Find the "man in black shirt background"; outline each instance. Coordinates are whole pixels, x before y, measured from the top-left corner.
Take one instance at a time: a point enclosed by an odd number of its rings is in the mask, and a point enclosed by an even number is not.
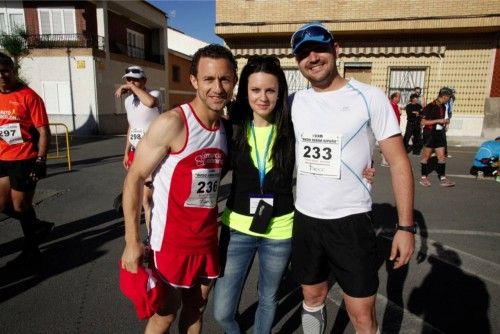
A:
[[[406,128],[403,140],[405,147],[407,152],[412,151],[414,155],[419,155],[422,147],[421,132],[421,126],[420,122],[421,120],[420,113],[422,110],[422,106],[417,102],[418,94],[410,94],[410,101],[405,108],[407,116],[407,121]],[[412,144],[410,147],[409,142],[410,138],[412,138]]]
[[[422,118],[421,123],[423,126],[423,150],[421,162],[421,172],[422,176],[419,183],[425,187],[431,186],[428,176],[429,172],[427,164],[433,150],[435,151],[437,158],[436,172],[437,172],[440,185],[444,187],[452,187],[456,184],[446,176],[446,157],[445,153],[446,137],[445,128],[449,122],[449,118],[446,118],[446,110],[445,105],[453,94],[452,90],[444,86],[439,92],[438,97],[432,102],[425,106],[421,113]]]

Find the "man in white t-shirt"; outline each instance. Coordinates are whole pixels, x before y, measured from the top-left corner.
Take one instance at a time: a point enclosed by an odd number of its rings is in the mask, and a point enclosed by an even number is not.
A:
[[[329,289],[328,280],[332,275],[343,290],[346,307],[352,323],[358,333],[378,333],[375,311],[375,298],[378,286],[376,243],[376,237],[371,224],[371,187],[362,176],[363,170],[371,164],[374,145],[377,141],[390,166],[399,222],[396,226],[390,257],[395,269],[407,265],[414,250],[413,200],[414,192],[412,170],[402,141],[401,132],[393,110],[384,92],[378,88],[353,80],[347,80],[339,75],[336,64],[339,47],[330,32],[319,23],[310,23],[298,29],[292,37],[291,46],[300,71],[311,84],[311,88],[295,93],[291,109],[296,139],[297,181],[292,247],[292,270],[296,279],[301,284],[304,297],[302,316],[303,333],[323,333],[325,329],[325,300]]]
[[[115,92],[115,97],[119,98],[124,94],[129,94],[125,99],[124,104],[127,114],[127,118],[129,125],[127,133],[123,163],[124,168],[128,170],[133,161],[135,149],[146,132],[152,121],[158,117],[161,112],[161,105],[160,92],[157,90],[147,90],[146,85],[147,79],[144,70],[139,66],[131,66],[126,69],[122,78],[126,80],[126,83],[120,86]],[[152,201],[152,180],[151,177],[146,181],[143,191],[143,206],[146,226],[149,236],[150,228]]]

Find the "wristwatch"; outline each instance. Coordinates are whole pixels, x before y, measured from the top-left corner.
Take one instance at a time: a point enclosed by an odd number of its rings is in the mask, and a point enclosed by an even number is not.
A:
[[[396,225],[396,230],[400,230],[412,233],[412,234],[416,234],[417,232],[417,224],[414,224],[410,226],[404,226],[397,224]]]

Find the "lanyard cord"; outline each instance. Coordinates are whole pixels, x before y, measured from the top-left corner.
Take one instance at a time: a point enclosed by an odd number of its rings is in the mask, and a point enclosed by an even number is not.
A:
[[[265,149],[264,154],[263,160],[261,162],[255,133],[254,124],[252,120],[251,129],[255,147],[257,162],[259,174],[259,181],[261,194],[263,194],[263,189],[264,181],[266,170],[266,164],[267,156],[270,144],[274,129],[274,126],[271,126],[271,130],[268,136],[268,137]]]

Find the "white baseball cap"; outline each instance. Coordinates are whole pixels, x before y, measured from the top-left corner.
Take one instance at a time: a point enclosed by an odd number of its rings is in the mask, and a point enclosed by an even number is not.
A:
[[[144,70],[139,66],[129,66],[125,71],[125,76],[124,74],[122,78],[132,78],[139,79],[146,78],[146,76]]]

